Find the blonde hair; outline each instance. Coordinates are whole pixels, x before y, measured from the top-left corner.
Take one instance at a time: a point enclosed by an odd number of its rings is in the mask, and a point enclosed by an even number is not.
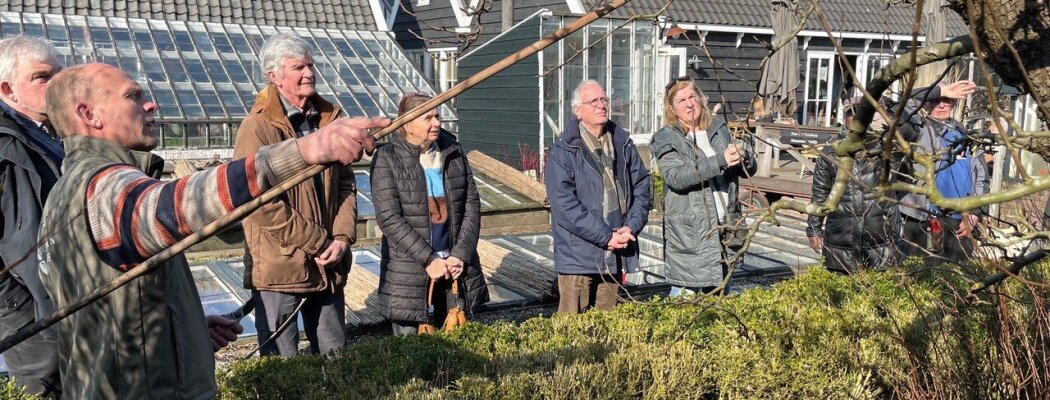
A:
[[[676,82],[666,90],[663,103],[664,105],[664,120],[667,127],[676,127],[685,130],[685,126],[679,121],[677,116],[674,111],[672,101],[678,92],[685,89],[692,89],[700,98],[706,98],[703,92],[698,88],[693,80],[684,80]],[[707,106],[706,101],[700,101],[701,112],[695,128],[702,129],[707,129],[710,125],[713,118],[712,114]]]

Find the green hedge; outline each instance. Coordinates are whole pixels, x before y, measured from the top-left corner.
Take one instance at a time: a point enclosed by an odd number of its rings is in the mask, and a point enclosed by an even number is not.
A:
[[[958,292],[967,283],[957,270],[922,269],[912,263],[910,274],[902,270],[845,277],[815,270],[766,290],[751,290],[716,304],[676,304],[660,300],[647,304],[624,304],[611,313],[593,312],[576,317],[535,318],[520,324],[472,325],[448,335],[403,338],[387,337],[352,346],[332,358],[309,356],[290,359],[257,359],[236,364],[219,375],[224,398],[294,399],[367,398],[383,397],[449,399],[586,399],[777,398],[781,399],[842,398],[931,398],[935,397],[1014,398],[1025,390],[1024,383],[1008,384],[1005,370],[1018,367],[1004,360],[999,349],[1012,343],[1000,343],[987,332],[1003,332],[1000,311],[1006,310],[1021,322],[1031,320],[1034,302],[1025,295],[1046,299],[1046,295],[1012,283],[1013,301],[997,303],[1012,296],[988,295],[992,302],[970,308]],[[1037,340],[1046,323],[1019,329],[1013,339]],[[1045,370],[1034,371],[1045,378]]]
[[[350,399],[361,398],[490,399],[737,399],[1032,398],[1046,398],[1046,332],[1050,332],[1046,288],[1020,285],[1015,279],[987,294],[974,306],[961,293],[969,283],[965,276],[979,276],[988,271],[963,271],[957,268],[927,268],[911,264],[889,272],[839,276],[816,269],[766,290],[751,290],[720,302],[702,301],[690,305],[659,300],[642,304],[626,304],[609,313],[593,312],[573,317],[534,318],[520,324],[470,325],[453,333],[422,337],[385,337],[350,346],[332,357],[258,358],[234,364],[218,374],[222,399]],[[1025,272],[1027,279],[1047,283],[1044,265]]]

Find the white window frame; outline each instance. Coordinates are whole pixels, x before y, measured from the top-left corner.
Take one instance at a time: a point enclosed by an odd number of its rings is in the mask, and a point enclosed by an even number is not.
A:
[[[655,78],[652,82],[653,111],[652,114],[653,119],[651,123],[657,128],[662,124],[663,94],[665,85],[672,80],[686,75],[687,69],[688,49],[684,47],[672,46],[665,44],[656,48],[656,62],[654,66]],[[677,74],[668,73],[673,66],[669,63],[670,57],[678,56]],[[646,142],[653,134],[636,134],[637,137],[636,142]]]
[[[808,119],[808,109],[810,105],[809,90],[811,82],[811,75],[810,66],[813,59],[826,59],[828,62],[827,97],[824,101],[826,109],[830,111],[832,105],[831,102],[835,96],[831,92],[831,86],[835,79],[835,68],[834,68],[836,53],[829,51],[807,51],[806,58],[805,77],[805,81],[803,89],[803,111],[801,124],[806,125],[812,124]],[[823,117],[822,126],[830,126],[830,112],[826,112]]]

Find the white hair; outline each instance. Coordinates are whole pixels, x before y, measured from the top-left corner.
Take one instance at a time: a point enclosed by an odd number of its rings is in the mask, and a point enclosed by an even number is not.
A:
[[[0,40],[0,82],[11,82],[16,80],[16,74],[21,66],[22,62],[29,61],[40,61],[44,62],[51,61],[58,65],[58,53],[54,46],[49,42],[44,39],[26,36],[12,36]]]
[[[293,34],[287,33],[280,33],[269,38],[260,50],[260,65],[264,78],[268,72],[272,71],[279,74],[284,60],[289,59],[301,59],[312,58],[311,46],[303,39]]]
[[[581,91],[584,86],[591,85],[595,85],[599,87],[604,89],[600,83],[593,79],[589,79],[581,82],[578,84],[572,93],[571,102],[571,106],[574,108],[578,107],[582,104],[582,100]]]

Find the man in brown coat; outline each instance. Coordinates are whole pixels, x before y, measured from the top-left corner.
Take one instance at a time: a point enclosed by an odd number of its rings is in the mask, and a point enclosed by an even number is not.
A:
[[[356,199],[355,178],[349,166],[330,168],[323,174],[301,184],[281,198],[263,206],[243,221],[245,237],[245,286],[251,289],[256,302],[256,326],[259,343],[266,341],[285,320],[297,317],[294,310],[302,303],[301,311],[311,353],[326,353],[343,346],[345,313],[343,291],[349,266],[349,247],[355,241]],[[264,146],[308,135],[335,120],[342,113],[337,107],[321,98],[316,92],[312,57],[309,44],[294,35],[280,34],[270,38],[260,51],[260,63],[270,83],[258,96],[255,105],[238,130],[234,153],[235,159],[254,153]],[[262,355],[297,355],[298,330],[291,326],[260,349]]]

